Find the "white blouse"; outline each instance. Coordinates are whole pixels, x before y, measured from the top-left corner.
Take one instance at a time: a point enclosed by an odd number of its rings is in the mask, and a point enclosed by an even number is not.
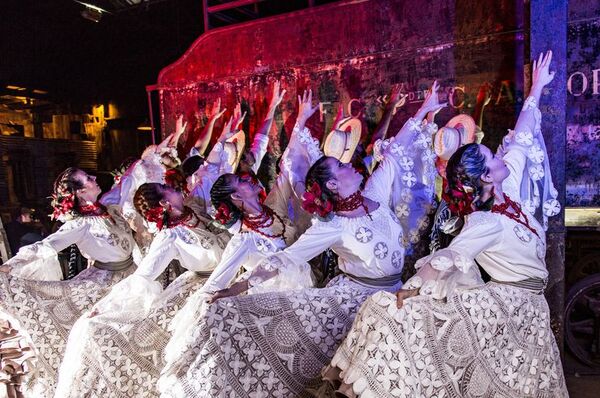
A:
[[[216,235],[208,230],[201,224],[194,228],[184,225],[161,229],[155,236],[146,255],[138,266],[134,273],[113,286],[109,294],[95,305],[95,309],[103,313],[110,311],[138,311],[142,308],[146,311],[150,310],[162,291],[162,286],[159,282],[155,281],[168,266],[172,260],[178,260],[181,266],[191,271],[202,272],[211,272],[221,260],[221,256],[229,238],[227,233]]]
[[[130,228],[116,207],[111,206],[107,209],[111,217],[103,216],[91,216],[79,217],[65,222],[58,230],[41,241],[22,247],[16,255],[5,263],[11,267],[11,274],[25,279],[42,280],[50,281],[63,279],[61,266],[58,260],[58,252],[64,250],[72,244],[76,244],[82,255],[90,261],[98,261],[106,263],[115,262],[122,262],[131,256],[134,244]]]
[[[339,267],[343,272],[352,276],[372,279],[401,274],[404,264],[404,258],[407,242],[402,222],[390,207],[395,203],[394,198],[398,197],[398,203],[411,200],[413,192],[424,189],[431,192],[429,200],[418,201],[416,206],[406,206],[401,214],[405,220],[413,220],[412,211],[426,214],[433,199],[433,179],[425,178],[423,173],[431,168],[434,161],[429,157],[424,157],[422,152],[428,149],[415,138],[422,138],[422,125],[413,119],[409,119],[397,136],[379,143],[379,156],[380,163],[367,182],[363,192],[364,196],[379,203],[379,207],[369,215],[353,218],[349,218],[336,215],[329,221],[315,220],[312,225],[296,242],[281,253],[270,257],[264,264],[265,269],[278,269],[280,274],[290,273],[289,269],[293,267],[306,267],[306,262],[330,247],[338,255]],[[415,171],[416,157],[420,163],[419,172]],[[420,233],[418,229],[412,232],[416,235]]]
[[[547,162],[547,156],[540,128],[541,117],[534,98],[530,96],[525,102],[515,129],[508,134],[498,152],[510,171],[508,178],[503,181],[503,191],[514,201],[520,203],[530,225],[536,233],[520,223],[504,215],[485,211],[479,211],[465,217],[465,224],[458,236],[453,239],[449,246],[417,261],[415,267],[419,271],[405,284],[404,289],[420,288],[420,294],[443,298],[450,294],[457,288],[477,286],[483,284],[475,260],[494,280],[502,282],[517,282],[532,278],[546,279],[548,275],[545,262],[546,243],[545,230],[548,217],[556,214],[560,211]]]

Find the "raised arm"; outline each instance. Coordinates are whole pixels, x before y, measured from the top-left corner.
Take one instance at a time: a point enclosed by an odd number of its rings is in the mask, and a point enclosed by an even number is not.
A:
[[[215,124],[218,119],[226,112],[226,108],[221,109],[221,99],[219,98],[214,102],[210,112],[208,120],[203,130],[198,138],[195,143],[189,155],[196,154],[202,156],[205,152],[208,145],[210,141]]]
[[[549,70],[553,52],[549,51],[533,62],[532,85],[529,97],[525,100],[514,130],[504,137],[502,145],[498,148],[498,155],[502,157],[510,171],[510,175],[503,183],[503,190],[514,199],[520,201],[528,212],[535,214],[542,223],[545,229],[547,228],[547,217],[555,215],[560,211],[560,205],[556,198],[558,194],[552,183],[551,174],[548,157],[541,129],[541,113],[538,106],[543,88],[553,80],[554,73]],[[536,209],[541,206],[544,214],[536,214]]]
[[[406,94],[402,94],[400,89],[400,85],[397,84],[393,86],[389,96],[389,100],[385,106],[383,115],[372,137],[370,144],[374,144],[377,140],[386,138],[389,126],[393,116],[395,115],[397,108],[401,107],[405,104],[407,96]]]
[[[423,103],[420,108],[414,116],[410,119],[405,124],[399,131],[396,135],[396,139],[400,139],[404,134],[414,128],[414,124],[418,123],[420,124],[427,115],[430,114],[434,115],[442,109],[447,106],[447,103],[439,103],[439,99],[438,95],[439,85],[435,80],[425,99]]]
[[[281,102],[287,90],[281,90],[281,85],[280,81],[276,81],[273,86],[269,108],[261,126],[257,131],[255,135],[251,146],[250,151],[254,157],[254,163],[252,167],[252,172],[257,173],[263,159],[267,151],[269,135],[269,132],[272,126],[274,118],[274,114],[277,107]]]

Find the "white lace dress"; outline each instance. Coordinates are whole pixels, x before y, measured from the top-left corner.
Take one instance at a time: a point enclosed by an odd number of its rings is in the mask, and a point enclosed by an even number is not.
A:
[[[196,225],[197,218],[192,217],[193,226],[184,224],[164,229],[157,233],[146,255],[134,273],[114,286],[110,292],[93,307],[99,314],[90,318],[86,312],[75,324],[69,338],[56,392],[56,397],[129,397],[156,396],[156,381],[163,364],[163,350],[171,335],[167,327],[172,318],[183,305],[190,294],[203,285],[207,277],[219,262],[230,235],[225,232],[216,234],[207,230],[202,222]],[[163,291],[161,284],[156,281],[172,260],[178,260],[188,271],[182,274]]]
[[[542,293],[548,274],[545,264],[546,245],[544,229],[545,220],[559,211],[552,185],[540,129],[540,114],[532,97],[525,104],[515,130],[505,141],[502,153],[511,173],[503,184],[504,193],[523,204],[533,230],[499,213],[476,212],[468,216],[461,232],[448,246],[417,262],[418,273],[405,284],[404,288],[420,288],[420,296],[405,300],[402,309],[397,309],[395,295],[381,292],[369,298],[361,308],[348,336],[335,355],[325,376],[342,382],[338,389],[349,396],[372,397],[434,397],[450,396],[473,397],[567,397],[559,353],[550,324],[550,311]],[[535,218],[531,208],[527,208],[528,200],[541,206],[541,223]],[[483,284],[475,260],[490,274],[492,282]]]
[[[380,167],[374,172],[367,184],[363,195],[380,203],[379,208],[367,216],[352,219],[336,216],[331,221],[317,221],[290,247],[267,258],[259,266],[278,269],[280,277],[307,267],[306,262],[330,247],[339,255],[339,267],[345,274],[336,278],[324,289],[287,290],[222,299],[209,306],[204,314],[187,332],[187,346],[163,373],[159,381],[159,388],[163,397],[214,397],[221,396],[262,397],[278,397],[314,395],[321,383],[318,376],[323,367],[328,363],[349,329],[359,306],[368,296],[382,289],[393,290],[401,286],[400,277],[404,262],[405,242],[401,222],[389,207],[396,178],[403,170],[399,161],[409,154],[421,157],[421,150],[409,151],[393,140],[386,147]],[[420,125],[411,122],[406,133],[408,142],[412,142],[416,135],[422,134]],[[415,181],[423,177],[415,174]]]
[[[36,367],[27,376],[23,388],[26,397],[37,397],[51,396],[57,379],[57,371],[63,356],[68,335],[75,321],[107,293],[113,285],[132,273],[135,268],[131,259],[134,242],[128,225],[117,209],[109,208],[110,217],[102,216],[92,216],[80,217],[66,222],[59,230],[42,241],[23,248],[9,263],[13,268],[10,275],[0,272],[0,312],[11,319],[11,323],[25,335],[36,354]],[[74,278],[66,281],[43,281],[24,279],[16,275],[36,276],[49,275],[48,270],[58,266],[57,252],[75,243],[83,255],[93,264]]]

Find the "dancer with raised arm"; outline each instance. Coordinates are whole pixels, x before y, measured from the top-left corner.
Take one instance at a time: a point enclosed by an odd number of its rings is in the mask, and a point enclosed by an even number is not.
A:
[[[474,143],[463,146],[452,155],[447,166],[448,189],[445,198],[452,212],[466,219],[461,232],[448,246],[418,261],[416,266],[419,271],[395,294],[377,293],[363,305],[348,336],[337,352],[325,377],[337,379],[339,391],[350,397],[494,396],[499,397],[567,397],[559,353],[550,324],[550,312],[543,294],[548,276],[545,262],[547,217],[558,214],[560,207],[551,179],[547,154],[540,128],[541,116],[538,106],[543,88],[552,81],[554,74],[548,70],[552,55],[550,51],[533,63],[533,83],[514,130],[507,135],[496,156],[486,146]],[[483,284],[475,260],[492,277],[491,283]]]
[[[402,226],[389,206],[396,174],[403,174],[402,164],[410,162],[411,179],[398,189],[415,187],[414,180],[423,178],[421,158],[423,150],[419,143],[422,133],[422,121],[426,114],[446,105],[439,103],[434,89],[417,114],[406,123],[399,133],[383,146],[381,164],[361,190],[362,177],[349,165],[329,157],[322,157],[313,164],[307,174],[303,208],[319,217],[296,243],[264,260],[246,277],[214,295],[206,313],[188,333],[191,343],[170,373],[161,377],[161,394],[168,397],[245,396],[252,392],[266,396],[300,396],[319,387],[320,381],[316,377],[333,355],[338,344],[344,337],[360,304],[370,295],[380,290],[394,290],[403,284],[400,280],[405,251]],[[308,289],[223,298],[239,294],[249,289],[257,290],[307,267],[306,262],[330,247],[338,254],[343,275],[336,278],[325,289]]]
[[[136,208],[146,221],[156,223],[158,231],[146,255],[134,273],[114,286],[110,292],[94,306],[90,313],[81,317],[74,326],[69,338],[64,360],[61,366],[56,396],[65,397],[95,396],[102,397],[119,396],[136,397],[145,394],[149,396],[156,395],[156,382],[163,365],[163,351],[170,335],[167,327],[172,318],[183,305],[188,296],[201,287],[220,260],[229,236],[224,230],[218,230],[216,235],[208,225],[212,222],[207,216],[199,212],[192,199],[185,201],[181,193],[163,184],[147,183],[139,187],[133,199]],[[156,279],[175,258],[187,270],[164,290]]]

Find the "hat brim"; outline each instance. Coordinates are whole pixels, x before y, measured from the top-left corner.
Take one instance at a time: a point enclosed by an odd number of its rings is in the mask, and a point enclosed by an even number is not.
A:
[[[448,127],[458,129],[457,126],[460,125],[464,128],[465,134],[465,139],[460,143],[463,145],[476,142],[476,124],[474,120],[471,116],[464,114],[460,114],[449,120],[446,126]]]

